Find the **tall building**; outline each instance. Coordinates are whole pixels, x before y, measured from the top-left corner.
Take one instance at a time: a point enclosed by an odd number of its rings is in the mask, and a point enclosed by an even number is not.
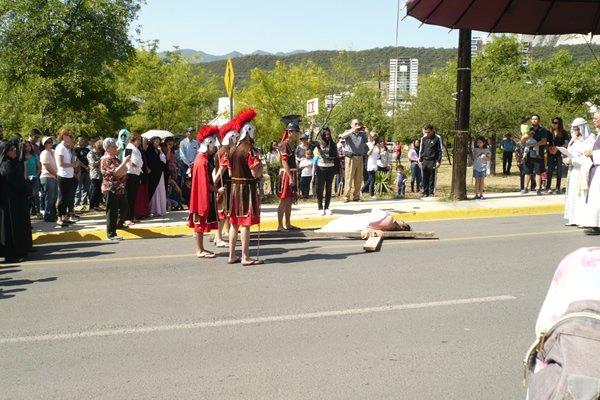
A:
[[[418,72],[419,59],[405,58],[401,58],[397,59],[390,59],[390,69],[389,100],[407,101],[409,96],[417,96]]]
[[[521,62],[523,66],[527,67],[529,64],[529,55],[531,51],[533,42],[530,40],[528,40],[528,35],[521,35],[520,33],[517,37],[522,46],[521,51],[522,55],[523,53],[523,58]]]
[[[475,56],[479,54],[483,51],[483,48],[487,41],[486,37],[482,36],[478,37],[472,37],[471,42],[471,56]]]

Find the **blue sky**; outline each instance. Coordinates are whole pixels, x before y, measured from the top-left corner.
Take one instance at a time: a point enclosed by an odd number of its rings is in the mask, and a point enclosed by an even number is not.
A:
[[[239,0],[147,0],[134,26],[140,26],[141,34],[132,36],[144,40],[159,39],[161,50],[172,50],[174,46],[199,50],[216,55],[237,51],[248,53],[258,50],[273,52],[300,50],[359,50],[395,45],[396,31],[397,0],[304,0],[300,1],[280,0],[245,1]],[[424,25],[419,28],[420,22],[410,16],[399,24],[398,45],[412,47],[457,47],[458,32],[439,27]],[[406,13],[403,8],[401,17]]]

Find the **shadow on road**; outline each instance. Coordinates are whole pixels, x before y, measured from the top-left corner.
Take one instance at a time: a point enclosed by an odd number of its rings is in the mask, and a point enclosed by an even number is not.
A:
[[[39,261],[59,259],[82,258],[86,258],[110,254],[115,254],[115,251],[111,251],[85,250],[88,248],[98,249],[100,247],[110,246],[116,244],[112,242],[81,242],[67,243],[51,244],[35,246],[35,252],[29,253],[28,261]]]
[[[18,266],[10,265],[12,266],[0,267],[0,273],[2,276],[0,279],[0,300],[12,298],[16,296],[16,293],[26,291],[27,289],[20,286],[32,285],[30,284],[39,283],[52,282],[57,280],[57,277],[50,277],[36,280],[24,279],[16,279],[10,276],[5,277],[4,275],[18,273],[22,271]]]

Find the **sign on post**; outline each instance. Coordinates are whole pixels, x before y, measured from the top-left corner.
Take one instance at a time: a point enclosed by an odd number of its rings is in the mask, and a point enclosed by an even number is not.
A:
[[[227,91],[228,97],[232,97],[233,93],[234,73],[231,57],[229,57],[227,62],[226,69],[224,77],[225,86]]]
[[[314,98],[307,101],[307,107],[306,116],[311,116],[318,115],[319,111],[319,100],[318,98]]]
[[[230,100],[230,118],[233,119],[234,112],[233,107],[233,99],[234,77],[234,72],[231,57],[228,57],[225,74],[224,77],[224,81],[227,93]]]

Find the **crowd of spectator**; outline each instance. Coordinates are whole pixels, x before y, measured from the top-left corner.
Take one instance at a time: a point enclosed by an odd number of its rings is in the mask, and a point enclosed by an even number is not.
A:
[[[32,129],[25,140],[18,134],[2,144],[3,158],[6,162],[6,174],[16,172],[13,160],[18,160],[21,176],[27,185],[27,194],[22,200],[28,214],[22,225],[30,226],[29,218],[34,217],[49,223],[55,223],[60,227],[67,227],[78,222],[80,218],[79,211],[107,212],[107,233],[109,238],[116,237],[116,228],[126,228],[144,218],[163,215],[169,210],[181,209],[189,203],[191,182],[186,177],[190,164],[190,157],[196,153],[198,146],[193,134],[195,130],[189,127],[187,137],[179,143],[179,139],[172,137],[143,139],[138,131],[131,133],[125,128],[118,133],[117,139],[77,136],[69,129],[61,129],[55,137],[48,135],[42,136],[38,129]],[[17,151],[17,157],[12,157],[12,151]]]

